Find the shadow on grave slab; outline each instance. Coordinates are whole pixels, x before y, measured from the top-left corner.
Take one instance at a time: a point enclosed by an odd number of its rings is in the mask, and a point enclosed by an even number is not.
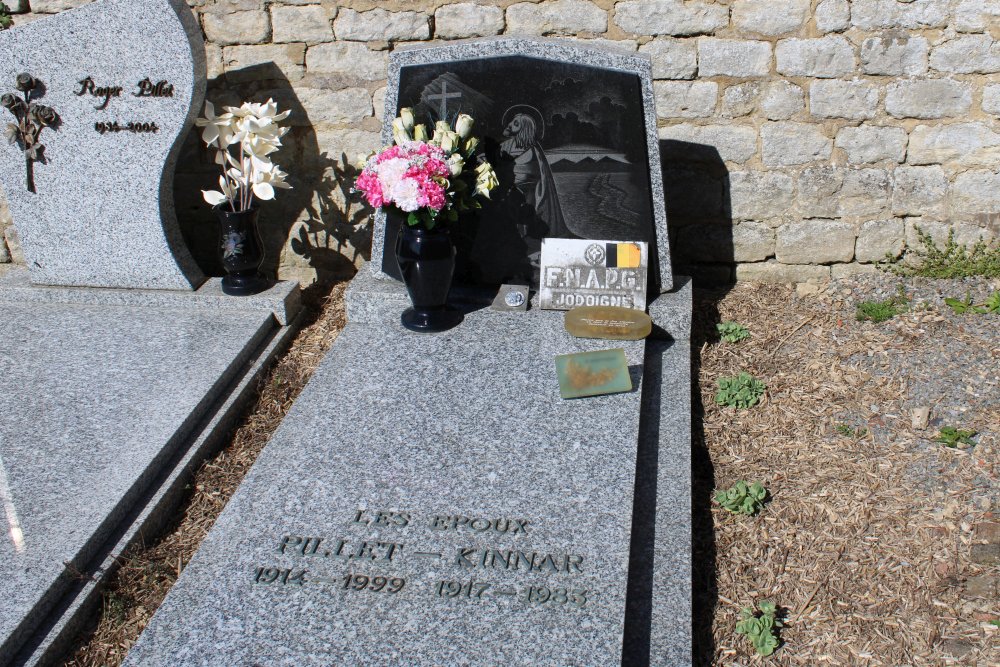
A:
[[[704,409],[698,384],[701,346],[717,339],[714,325],[720,321],[717,305],[732,286],[734,258],[729,172],[715,147],[672,140],[660,142],[665,198],[675,273],[693,275],[695,283],[694,312],[690,342],[680,341],[691,362],[691,461],[677,460],[676,465],[691,464],[691,547],[692,663],[711,666],[715,650],[711,626],[718,601],[714,520],[711,511],[715,483],[714,468],[707,448],[703,421]],[[651,537],[669,521],[669,517],[657,517],[657,511],[670,511],[669,504],[655,502],[668,490],[657,487],[670,479],[656,470],[669,469],[671,462],[662,460],[661,445],[670,441],[669,427],[659,424],[660,402],[671,400],[661,385],[650,383],[651,394],[644,397],[644,416],[638,458],[635,507],[633,519],[629,592],[623,665],[673,664],[664,652],[670,649],[656,644],[657,624],[673,623],[671,618],[653,618],[654,550],[662,536]],[[663,375],[665,361],[678,341],[653,348],[647,356],[647,374]]]

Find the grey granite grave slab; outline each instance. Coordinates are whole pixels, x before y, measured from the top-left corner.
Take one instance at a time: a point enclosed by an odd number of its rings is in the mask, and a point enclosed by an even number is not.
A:
[[[0,275],[0,303],[36,303],[150,307],[157,308],[175,308],[197,311],[269,311],[273,313],[278,324],[287,326],[301,309],[301,291],[296,281],[279,281],[263,292],[249,296],[235,297],[222,293],[221,278],[209,278],[196,290],[142,290],[109,288],[97,289],[36,285],[30,282],[28,271],[22,267],[13,266]],[[123,311],[109,310],[109,316]]]
[[[645,342],[615,342],[610,347],[625,347],[637,389],[630,393],[568,401],[560,400],[553,360],[554,354],[609,348],[608,341],[573,338],[562,329],[562,312],[501,313],[482,308],[468,312],[462,326],[439,335],[412,334],[393,322],[350,322],[126,660],[132,666],[235,664],[378,665],[612,665],[621,661]],[[348,574],[398,577],[406,581],[399,593],[387,593],[394,584],[378,581],[359,591],[360,579],[342,579]],[[453,529],[435,530],[435,519],[448,515],[476,519]],[[556,602],[529,603],[530,587],[546,587]],[[473,592],[449,598],[443,582],[457,582]],[[534,558],[538,568],[527,572],[525,563]],[[350,548],[362,557],[344,560]]]
[[[639,78],[642,99],[634,101],[642,106],[644,122],[657,261],[651,263],[651,285],[656,285],[664,293],[673,287],[665,201],[663,190],[654,96],[652,86],[652,66],[648,56],[582,46],[569,40],[549,39],[529,39],[518,37],[499,37],[454,42],[444,45],[405,45],[393,51],[390,57],[382,139],[387,144],[392,142],[391,123],[397,112],[401,69],[410,66],[511,56],[520,56],[588,66],[633,74]],[[381,212],[376,218],[373,235],[372,262],[378,268],[378,278],[389,278],[381,269],[384,252],[393,252],[393,239],[386,239],[386,218]]]
[[[44,83],[44,93],[34,101],[53,107],[62,119],[58,127],[41,132],[46,162],[33,164],[35,193],[27,191],[25,162],[17,146],[0,141],[0,183],[6,193],[33,281],[39,284],[191,290],[205,279],[183,244],[173,205],[173,175],[181,142],[201,108],[206,80],[204,48],[198,23],[184,0],[98,0],[94,3],[0,32],[0,93],[14,92],[15,75],[25,71]],[[167,82],[157,96],[136,96],[141,81]],[[115,97],[95,97],[92,93],[105,88],[120,89]],[[4,125],[14,118],[6,109],[0,109]],[[151,131],[129,132],[130,123]],[[83,90],[86,79],[93,80],[93,89]]]
[[[637,461],[627,613],[623,665],[636,666],[678,667],[692,664],[691,453],[691,362],[690,334],[692,309],[692,286],[690,277],[674,276],[675,289],[658,297],[649,308],[654,321],[654,338],[648,341],[644,362],[642,415]]]
[[[5,341],[0,356],[0,497],[0,595],[6,602],[0,609],[0,665],[48,643],[47,630],[66,624],[80,607],[73,601],[80,588],[79,573],[95,574],[94,564],[107,560],[109,547],[133,537],[177,485],[178,475],[193,464],[191,457],[223,432],[232,419],[237,399],[248,395],[246,381],[263,367],[290,329],[278,327],[270,309],[232,311],[4,302],[0,307],[0,340]]]
[[[167,462],[108,540],[107,545],[83,572],[86,576],[74,581],[45,622],[40,625],[19,651],[13,663],[30,667],[46,667],[63,662],[68,651],[95,616],[103,602],[102,593],[104,584],[114,576],[123,562],[122,557],[131,546],[161,532],[175,517],[176,506],[182,501],[192,475],[203,461],[221,447],[248,403],[256,395],[259,383],[274,357],[285,349],[298,329],[297,324],[303,317],[300,311],[288,326],[282,327],[246,364],[247,370],[217,407],[203,417],[200,424],[192,429],[191,444],[177,452],[173,460]]]

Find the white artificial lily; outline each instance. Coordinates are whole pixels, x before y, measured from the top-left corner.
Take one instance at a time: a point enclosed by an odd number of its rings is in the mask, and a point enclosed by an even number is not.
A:
[[[274,198],[275,194],[274,188],[287,189],[292,187],[285,182],[287,174],[274,165],[272,165],[270,170],[257,171],[254,176],[254,182],[252,186],[253,193],[261,200],[270,200]]]
[[[206,144],[211,146],[214,143],[219,142],[219,147],[224,148],[231,144],[233,133],[231,129],[233,122],[233,116],[229,111],[216,117],[214,106],[211,102],[206,101],[205,106],[205,118],[200,118],[196,120],[196,125],[205,128],[202,133],[202,137]]]
[[[204,200],[213,207],[219,205],[227,201],[231,201],[236,194],[236,190],[232,186],[228,179],[224,176],[220,176],[219,182],[221,191],[202,191]]]
[[[291,189],[286,180],[287,174],[279,169],[269,157],[281,148],[281,139],[290,129],[279,124],[289,116],[289,111],[279,112],[276,102],[270,99],[265,103],[245,103],[238,107],[225,107],[224,114],[216,115],[214,106],[206,101],[205,117],[196,121],[199,127],[203,127],[202,137],[206,144],[217,149],[215,160],[224,170],[220,180],[220,191],[203,191],[204,200],[214,207],[228,202],[232,212],[247,210],[252,206],[255,198],[269,200],[274,198],[276,188]]]

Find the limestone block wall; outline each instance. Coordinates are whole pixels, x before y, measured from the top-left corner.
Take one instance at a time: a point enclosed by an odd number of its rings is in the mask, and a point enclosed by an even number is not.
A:
[[[187,0],[198,14],[207,40],[210,99],[219,104],[271,97],[294,111],[294,128],[279,159],[294,178],[295,190],[266,205],[262,214],[271,271],[305,282],[349,273],[368,256],[371,226],[368,212],[348,193],[356,155],[378,148],[387,56],[399,44],[506,34],[546,35],[643,53],[652,57],[668,210],[677,269],[708,280],[818,280],[871,269],[887,253],[898,257],[914,244],[916,225],[942,240],[952,228],[961,242],[1000,237],[1000,0],[562,0],[481,2],[437,0]],[[178,210],[195,253],[210,272],[215,262],[215,227],[199,192],[214,181],[214,166],[192,135],[176,181]],[[17,13],[14,25],[89,2],[82,0],[6,0]],[[0,261],[19,261],[20,251],[5,207],[0,201],[0,227],[6,228]]]

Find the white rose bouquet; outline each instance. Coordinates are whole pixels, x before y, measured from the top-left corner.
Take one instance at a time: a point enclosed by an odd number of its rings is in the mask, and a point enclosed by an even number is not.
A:
[[[289,130],[279,124],[289,116],[289,111],[279,112],[276,104],[270,98],[265,104],[245,103],[239,107],[224,107],[224,113],[217,116],[213,104],[206,101],[204,118],[197,119],[196,124],[203,129],[202,138],[208,146],[217,148],[216,161],[222,168],[223,173],[219,180],[221,191],[203,191],[204,200],[215,208],[227,202],[233,212],[249,210],[255,199],[272,200],[275,196],[275,189],[291,189],[286,181],[287,175],[269,157],[281,147],[281,139]]]

